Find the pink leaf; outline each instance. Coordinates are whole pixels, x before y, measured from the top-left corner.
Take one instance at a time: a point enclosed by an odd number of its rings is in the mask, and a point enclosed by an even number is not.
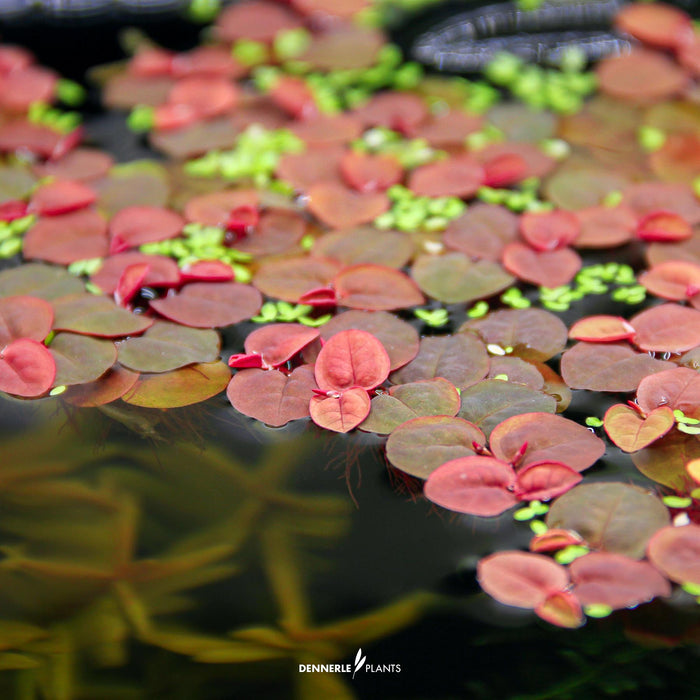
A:
[[[52,387],[56,373],[56,367],[54,359],[49,351],[42,343],[28,339],[18,339],[6,346],[0,353],[0,390],[14,395],[25,397],[37,397],[43,395]]]
[[[527,501],[538,500],[550,500],[564,493],[572,488],[582,480],[581,474],[567,465],[555,462],[546,461],[527,465],[517,473],[517,483],[516,494],[519,500]]]
[[[317,395],[312,398],[309,407],[312,420],[319,426],[335,432],[345,433],[361,424],[369,413],[371,405],[369,396],[366,390],[360,387],[354,387],[344,391],[338,395],[324,397]]]

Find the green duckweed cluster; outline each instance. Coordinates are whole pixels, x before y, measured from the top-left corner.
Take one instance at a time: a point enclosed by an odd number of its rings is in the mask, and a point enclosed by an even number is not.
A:
[[[449,314],[447,310],[443,308],[431,309],[419,309],[414,310],[415,317],[423,321],[428,327],[435,328],[439,328],[445,326],[449,321]]]
[[[438,160],[446,158],[447,154],[443,151],[432,148],[426,140],[421,138],[411,139],[404,138],[397,132],[384,127],[374,127],[364,132],[362,136],[351,143],[353,150],[365,153],[387,155],[395,157],[403,168],[410,169]]]
[[[596,87],[596,78],[593,72],[583,72],[586,65],[586,55],[580,50],[573,48],[566,51],[561,58],[560,69],[546,68],[527,63],[517,56],[507,52],[498,53],[486,67],[484,73],[486,78],[495,85],[508,91],[516,98],[535,109],[548,109],[559,114],[569,115],[577,113],[582,107],[584,98],[592,93]]]
[[[392,203],[391,209],[375,219],[373,224],[380,229],[396,229],[402,231],[443,231],[451,221],[459,217],[466,210],[466,205],[461,199],[454,197],[434,197],[418,196],[402,185],[394,185],[387,190],[387,194]]]
[[[23,236],[36,220],[35,215],[29,215],[12,221],[0,221],[0,259],[9,259],[20,253],[22,249]]]
[[[179,267],[184,267],[203,260],[208,261],[216,260],[225,263],[233,269],[236,281],[246,283],[251,280],[252,274],[246,264],[252,260],[252,256],[225,245],[225,231],[221,228],[194,223],[189,223],[183,229],[183,236],[155,243],[150,243],[140,246],[140,251],[146,254],[161,255],[173,258],[177,261]]]
[[[265,187],[291,195],[294,188],[274,178],[274,173],[282,155],[292,153],[302,153],[305,148],[304,142],[287,129],[268,130],[258,125],[251,125],[238,136],[234,148],[225,151],[215,150],[207,152],[204,156],[188,161],[184,167],[185,173],[191,176],[213,178],[218,177],[231,181],[250,181],[256,187]]]
[[[540,287],[539,292],[540,301],[543,307],[551,311],[560,312],[568,310],[572,302],[577,301],[589,295],[601,295],[610,292],[611,300],[632,305],[640,304],[646,299],[646,289],[642,286],[637,284],[633,269],[628,265],[611,262],[606,264],[588,266],[581,269],[576,277],[573,285],[565,285],[554,288]],[[617,287],[611,291],[612,284]]]
[[[387,44],[379,50],[375,64],[369,68],[317,71],[309,64],[295,57],[302,55],[311,37],[306,38],[297,30],[290,30],[298,33],[283,32],[279,34],[275,41],[273,52],[281,50],[289,57],[278,66],[266,65],[267,57],[262,53],[268,51],[266,46],[252,46],[255,42],[246,42],[242,49],[239,41],[233,48],[234,55],[239,61],[243,50],[243,63],[256,66],[253,72],[253,82],[262,93],[271,90],[282,75],[295,75],[302,79],[309,89],[319,110],[327,114],[336,114],[359,106],[366,102],[372,94],[383,89],[406,90],[416,88],[423,76],[423,70],[419,63],[404,62],[401,50],[393,44]]]
[[[82,120],[81,116],[78,112],[70,111],[64,111],[60,109],[52,107],[46,103],[42,102],[35,102],[30,106],[27,116],[29,122],[36,124],[46,126],[60,133],[68,133],[74,130],[80,125]]]
[[[263,304],[259,314],[251,319],[254,323],[266,323],[281,322],[300,323],[307,326],[314,327],[319,327],[331,320],[332,314],[326,314],[316,317],[312,315],[314,309],[311,305],[298,304],[294,305],[287,302],[281,301],[274,302],[270,301]]]
[[[540,178],[532,177],[521,181],[514,189],[503,188],[481,187],[477,192],[476,197],[485,203],[501,205],[516,213],[549,211],[555,208],[551,202],[542,201],[538,197],[538,192],[540,185]]]

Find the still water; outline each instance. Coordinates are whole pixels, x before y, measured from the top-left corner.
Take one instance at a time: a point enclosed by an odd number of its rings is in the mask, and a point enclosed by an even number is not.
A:
[[[489,698],[697,697],[700,620],[697,608],[672,600],[588,623],[579,631],[553,629],[529,613],[501,606],[481,594],[473,576],[477,558],[496,550],[526,545],[528,528],[506,516],[488,520],[448,515],[411,496],[410,486],[391,476],[374,436],[329,437],[305,422],[277,431],[235,415],[222,396],[202,407],[165,412],[120,405],[108,411],[69,408],[56,399],[28,402],[1,400],[0,411],[0,698],[53,700],[287,698]],[[303,671],[311,665],[339,664],[338,673]]]

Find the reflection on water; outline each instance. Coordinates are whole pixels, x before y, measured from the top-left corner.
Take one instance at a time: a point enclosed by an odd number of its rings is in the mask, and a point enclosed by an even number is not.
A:
[[[589,697],[638,692],[643,688],[672,688],[678,698],[698,687],[693,647],[673,649],[680,641],[698,642],[700,624],[695,609],[662,604],[573,632],[552,629],[485,599],[474,584],[473,565],[478,557],[497,548],[522,545],[527,535],[506,518],[477,525],[475,519],[450,519],[432,512],[426,504],[397,496],[374,445],[359,446],[358,439],[322,436],[311,426],[297,426],[295,432],[269,430],[245,421],[235,424],[215,407],[165,413],[116,404],[103,411],[66,412],[57,402],[1,402],[0,411],[0,697],[27,700],[174,698],[212,700],[220,698],[544,698]],[[299,673],[299,664],[340,664],[353,667],[359,648],[367,659],[353,679],[351,672]],[[625,616],[630,633],[664,650],[630,644],[620,632]]]

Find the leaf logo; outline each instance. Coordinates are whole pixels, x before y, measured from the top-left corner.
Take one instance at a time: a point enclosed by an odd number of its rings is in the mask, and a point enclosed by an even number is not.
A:
[[[364,664],[366,660],[366,656],[362,656],[362,649],[360,648],[357,653],[355,658],[354,665],[354,669],[352,679],[354,679],[356,673]]]

